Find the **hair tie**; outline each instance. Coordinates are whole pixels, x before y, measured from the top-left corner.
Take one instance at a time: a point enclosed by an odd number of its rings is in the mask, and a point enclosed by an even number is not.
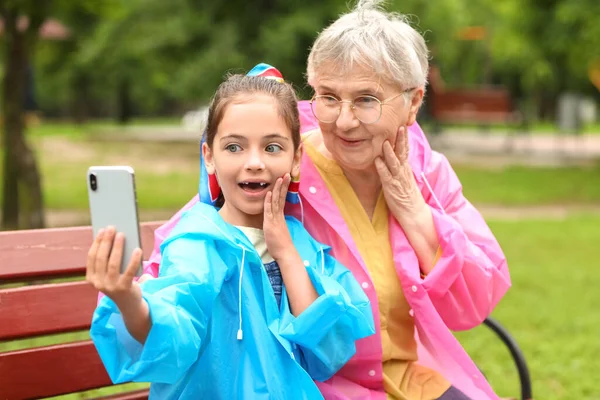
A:
[[[269,79],[275,80],[280,83],[285,83],[284,79],[280,71],[274,67],[268,64],[264,63],[259,63],[247,73],[247,76],[260,76]]]

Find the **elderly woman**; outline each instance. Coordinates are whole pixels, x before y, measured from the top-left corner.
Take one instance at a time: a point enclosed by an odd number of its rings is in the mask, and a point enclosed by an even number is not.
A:
[[[304,133],[304,153],[299,191],[301,202],[290,210],[302,219],[307,229],[317,240],[332,246],[332,254],[351,270],[370,299],[378,328],[377,333],[358,342],[356,355],[331,379],[317,384],[326,399],[497,399],[493,390],[450,331],[474,328],[486,318],[510,286],[509,272],[501,249],[480,214],[463,196],[460,182],[445,157],[431,149],[415,119],[423,100],[428,70],[428,51],[423,38],[399,15],[384,12],[377,7],[377,1],[362,0],[353,11],[340,18],[318,35],[308,59],[308,81],[315,91],[314,99],[300,106]],[[160,244],[179,218],[180,212],[156,232],[156,246]],[[156,250],[146,267],[148,273],[156,275],[161,256]],[[184,209],[199,200],[195,197]]]

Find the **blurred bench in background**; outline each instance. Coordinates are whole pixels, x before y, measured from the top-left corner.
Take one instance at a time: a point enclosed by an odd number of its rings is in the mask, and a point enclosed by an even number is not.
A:
[[[521,128],[524,122],[522,113],[516,107],[508,90],[501,86],[483,86],[472,88],[458,88],[446,89],[444,83],[436,69],[433,67],[429,79],[429,84],[426,94],[425,105],[429,117],[434,124],[434,129],[439,132],[443,125],[454,124],[477,124],[485,130],[491,125],[505,125],[510,128],[516,129]]]

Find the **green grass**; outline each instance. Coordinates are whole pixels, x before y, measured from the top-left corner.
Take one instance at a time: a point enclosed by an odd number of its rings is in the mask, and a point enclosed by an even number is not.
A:
[[[77,125],[69,121],[43,120],[38,124],[32,124],[29,133],[33,137],[60,135],[64,135],[74,137],[80,137],[87,134],[92,135],[110,130],[123,128],[113,120],[108,119],[91,120],[81,125]],[[146,126],[173,125],[177,126],[181,125],[181,118],[173,117],[166,117],[162,118],[140,118],[134,119],[124,127]],[[543,133],[559,133],[559,129],[555,122],[543,121],[532,124],[526,133],[534,134]],[[471,123],[456,124],[448,125],[448,129],[459,129],[467,132],[476,131],[481,131],[482,127],[481,125]],[[600,122],[587,124],[581,128],[581,133],[592,134],[600,134]],[[489,133],[507,132],[507,126],[504,124],[492,124],[486,128]],[[425,132],[431,132],[432,128],[431,123],[425,121],[421,124]]]
[[[82,124],[75,124],[69,121],[43,120],[39,123],[30,124],[27,133],[30,138],[53,136],[66,136],[74,138],[97,134],[111,130],[120,130],[124,128],[140,126],[181,125],[181,119],[177,118],[142,118],[140,119],[134,119],[129,123],[125,125],[120,125],[113,120],[107,119],[92,120]]]
[[[195,171],[171,172],[164,174],[149,172],[136,168],[136,189],[139,209],[178,209],[193,197],[197,191],[199,173]],[[45,168],[44,175],[45,179],[44,194],[47,207],[51,209],[77,210],[87,210],[89,205],[85,178],[88,165],[74,165],[65,170],[59,166],[49,166]]]
[[[485,169],[474,166],[454,165],[455,170],[461,181],[464,193],[470,201],[478,204],[487,203],[510,206],[528,205],[577,204],[600,204],[600,164],[593,167],[581,167],[547,168],[512,166],[501,169]]]
[[[501,244],[509,262],[513,286],[493,314],[514,336],[523,350],[530,368],[533,382],[534,398],[548,400],[570,399],[589,400],[598,398],[597,368],[600,343],[598,339],[600,292],[600,276],[597,272],[597,257],[600,238],[600,216],[583,215],[560,221],[547,221],[491,222],[491,227]],[[458,333],[459,337],[472,357],[484,372],[500,395],[515,396],[519,394],[517,374],[506,350],[488,329],[482,326],[472,331]]]
[[[123,392],[125,392],[143,389],[149,387],[149,384],[143,383],[130,383],[117,386],[106,388],[92,390],[66,395],[57,396],[46,398],[46,400],[69,400],[92,399],[103,398],[104,396],[108,396]]]
[[[136,178],[140,207],[151,209],[157,208],[168,209],[178,208],[195,193],[198,174],[198,148],[194,143],[174,144],[146,143],[112,143],[89,140],[98,132],[105,132],[106,128],[117,127],[112,121],[97,121],[80,126],[70,123],[45,123],[32,127],[30,133],[30,142],[36,148],[43,178],[45,203],[49,209],[87,209],[87,195],[83,180],[88,166],[119,163],[132,165],[136,170]],[[475,204],[490,203],[509,206],[545,204],[600,204],[600,164],[592,167],[546,168],[524,167],[509,167],[502,169],[492,169],[475,166],[455,165],[455,169],[463,184],[465,194]],[[131,125],[167,124],[175,121],[167,120],[135,120]],[[183,162],[178,168],[170,166],[174,161]],[[153,168],[156,163],[163,163],[167,168]],[[63,143],[62,147],[55,149],[56,143]],[[2,176],[2,165],[0,165],[0,179]],[[64,142],[70,143],[65,149]]]
[[[94,142],[82,142],[71,152],[88,151],[94,153],[70,161],[71,154],[58,154],[40,151],[39,160],[42,172],[45,204],[50,209],[69,209],[86,210],[89,205],[84,178],[89,165],[116,164],[122,163],[132,165],[136,171],[136,182],[140,209],[178,209],[197,192],[198,172],[198,149],[193,143],[164,145],[140,143],[135,144]],[[546,168],[513,166],[500,169],[492,169],[475,166],[453,165],[463,185],[465,195],[475,204],[491,204],[508,206],[574,204],[592,205],[600,203],[600,164],[591,167]],[[166,164],[165,168],[157,168],[160,163]],[[171,166],[175,161],[181,166]],[[0,179],[2,176],[2,165],[0,165]],[[0,184],[0,197],[2,188]]]
[[[130,165],[136,170],[136,186],[139,209],[178,209],[197,193],[199,170],[199,153],[198,146],[192,143],[176,144],[146,143],[116,143],[97,141],[81,141],[66,139],[47,138],[38,142],[33,142],[36,149],[38,164],[41,171],[44,201],[45,205],[48,209],[68,210],[87,210],[88,204],[86,181],[86,173],[89,165]],[[0,180],[3,174],[3,166],[0,162]],[[0,200],[2,197],[2,185],[0,185]]]

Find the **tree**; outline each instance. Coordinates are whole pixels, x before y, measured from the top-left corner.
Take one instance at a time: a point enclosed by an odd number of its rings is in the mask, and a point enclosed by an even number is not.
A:
[[[50,16],[72,16],[82,12],[94,14],[103,12],[114,3],[110,0],[99,2],[92,0],[80,0],[75,2],[70,0],[0,0],[0,18],[2,22],[3,65],[4,73],[2,81],[2,100],[4,167],[3,180],[2,217],[0,229],[39,228],[44,227],[44,211],[41,178],[35,154],[26,141],[24,117],[24,107],[26,91],[27,72],[34,64],[33,60],[38,41],[43,33],[45,37],[64,38],[68,37],[68,31],[57,32],[57,24],[48,24]]]
[[[3,21],[4,67],[4,76],[2,82],[3,148],[4,146],[4,171],[2,217],[1,225],[3,229],[34,228],[41,228],[44,224],[43,200],[40,175],[34,152],[26,142],[23,110],[26,90],[26,72],[31,63],[31,59],[38,37],[39,30],[46,19],[50,5],[50,0],[12,0],[3,0],[0,4],[0,15]]]

